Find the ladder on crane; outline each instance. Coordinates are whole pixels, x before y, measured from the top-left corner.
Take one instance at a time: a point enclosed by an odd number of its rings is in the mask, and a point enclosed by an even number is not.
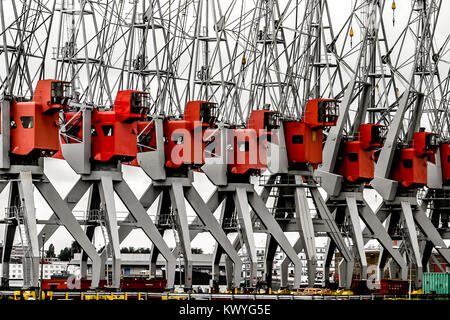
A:
[[[180,242],[180,238],[178,233],[180,229],[180,227],[178,223],[178,220],[175,215],[177,210],[172,208],[167,218],[166,224],[168,224],[172,230],[173,232],[175,243],[175,248],[178,248],[179,271],[179,279],[180,283],[179,284],[181,287],[182,283],[182,275],[181,271],[182,267],[181,261],[182,257],[184,262],[185,257],[183,253],[182,247]]]
[[[109,270],[109,266],[108,259],[111,255],[110,240],[106,223],[105,222],[105,217],[104,210],[105,209],[101,208],[99,210],[95,210],[95,214],[103,237],[106,254],[106,266],[105,266],[107,285],[109,286],[112,282],[112,274],[110,274]]]
[[[23,284],[25,288],[29,287],[31,286],[32,278],[33,266],[34,262],[30,253],[29,239],[26,226],[24,225],[23,208],[21,207],[14,206],[9,209],[10,216],[17,221],[18,232],[22,249],[22,256],[23,278]]]
[[[251,259],[248,253],[248,251],[244,243],[244,235],[242,234],[243,222],[237,216],[236,212],[235,212],[232,219],[234,218],[236,222],[237,226],[236,230],[237,232],[237,236],[239,240],[240,247],[242,250],[242,254],[241,258],[245,267],[245,268],[242,269],[245,270],[244,274],[244,278],[245,287],[246,287],[252,283],[251,279],[252,273],[251,271],[249,273],[249,266],[252,271],[252,263],[254,263]],[[253,220],[252,223],[254,222]]]

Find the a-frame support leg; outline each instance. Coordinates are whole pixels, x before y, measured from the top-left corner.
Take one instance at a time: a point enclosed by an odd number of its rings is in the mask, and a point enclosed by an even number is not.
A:
[[[285,289],[288,285],[288,278],[289,272],[288,268],[291,261],[288,257],[285,257],[280,266],[280,287]],[[300,252],[304,249],[303,240],[300,236],[296,241],[293,247],[296,253]]]
[[[273,263],[278,245],[274,238],[270,235],[268,235],[266,243],[265,252],[265,276],[266,282],[268,287],[272,287],[272,285]]]
[[[240,231],[244,239],[243,239],[250,261],[250,278],[251,280],[250,287],[256,287],[257,264],[257,260],[256,249],[252,224],[249,207],[248,203],[247,190],[244,188],[237,187],[235,194],[235,204],[239,221],[239,225]]]
[[[337,270],[339,270],[339,286],[347,289],[351,287],[353,272],[355,263],[354,262],[355,256],[354,248],[350,246],[350,250],[352,259],[347,261],[346,259],[341,260],[337,266]],[[346,208],[342,207],[336,207],[334,214],[335,220],[337,224],[345,224],[346,216],[347,212]],[[344,232],[347,230],[343,230]]]
[[[384,274],[384,270],[386,269],[386,263],[388,262],[389,273],[389,278],[393,279],[396,278],[396,265],[393,260],[389,262],[388,261],[388,253],[383,246],[380,251],[378,262],[378,269],[380,273],[380,278],[383,278]],[[400,218],[400,214],[397,212],[392,212],[389,214],[383,214],[383,220],[380,221],[382,224],[385,220],[385,224],[388,235],[393,235],[399,223]],[[406,262],[400,251],[397,251],[401,258],[400,261],[405,261],[402,265],[406,266]],[[407,277],[408,268],[405,267],[401,274],[406,274],[405,277]],[[386,209],[383,205],[380,209]],[[387,212],[389,210],[381,210]],[[379,218],[378,214],[377,216],[378,220]]]
[[[68,207],[71,212],[92,184],[90,181],[85,181],[80,177],[73,187],[68,193],[64,200]],[[60,226],[56,224],[45,224],[40,232],[38,236],[40,248],[44,244],[43,240],[47,242]],[[84,249],[82,249],[82,259],[80,265],[81,277],[84,278],[87,276],[87,255]],[[86,234],[91,242],[93,238],[93,233],[92,229],[96,230],[90,226],[86,226]],[[49,220],[54,222],[58,221],[58,216],[53,212]],[[42,238],[44,234],[46,235],[45,239]]]
[[[227,256],[225,258],[225,266],[226,278],[227,288],[232,288],[234,284],[233,273],[234,272],[233,263],[231,259]],[[238,251],[237,247],[239,247],[235,245],[235,242],[233,242],[233,245],[236,251]],[[240,235],[238,235],[235,240],[237,240],[239,236]]]
[[[220,261],[223,253],[223,249],[217,244],[214,248],[213,252],[212,265],[212,273],[211,278],[210,287],[214,287],[219,285],[220,277]],[[231,289],[231,287],[230,287],[226,289]]]
[[[138,200],[128,185],[125,181],[114,183],[114,188],[117,194],[144,232],[154,245],[154,247],[157,247],[167,262],[166,266],[167,278],[167,288],[173,288],[175,277],[175,272],[176,260],[161,234],[152,221],[144,208]]]
[[[92,261],[92,275],[91,288],[97,288],[99,283],[101,268],[101,263],[100,258],[94,246],[87,236],[73,215],[67,203],[61,198],[53,185],[47,182],[36,182],[35,185],[46,201],[52,209],[57,215],[57,219],[59,219],[74,239],[87,254]],[[48,181],[48,178],[44,178]]]
[[[222,255],[224,251],[220,245],[217,242],[214,247],[213,254],[212,277],[211,281],[210,286],[211,287],[218,291],[218,289],[220,278],[220,262]],[[227,213],[230,215],[230,209],[227,208],[228,201],[226,200],[223,205],[221,209],[220,214],[219,221],[221,221],[221,226],[223,230],[225,227],[225,220],[228,218]],[[231,290],[232,284],[231,285],[226,289]]]
[[[427,241],[432,243],[432,244],[448,264],[450,264],[450,248],[447,247],[441,236],[426,215],[424,211],[423,212],[420,208],[413,211],[414,220],[419,228],[425,235],[427,237]]]
[[[80,271],[80,275],[83,279],[87,278],[88,268],[88,259],[89,257],[85,250],[81,250],[81,258]],[[88,239],[92,242],[94,239],[95,230],[95,226],[86,226],[85,232]]]
[[[378,220],[382,217],[381,223],[385,222],[387,233],[390,235],[394,235],[397,229],[400,220],[400,216],[399,212],[394,212],[390,210],[387,210],[386,206],[382,205],[379,211],[385,212],[383,215],[377,215]],[[381,278],[383,278],[384,272],[386,268],[386,263],[388,262],[387,266],[389,269],[389,278],[392,279],[396,278],[396,264],[392,261],[388,261],[388,256],[387,252],[384,247],[380,249],[380,254],[378,258],[378,270],[380,270]],[[400,251],[399,252],[402,260],[405,261],[406,266],[406,261]],[[408,272],[408,268],[406,268],[406,273]]]
[[[233,271],[234,273],[233,263],[229,257],[225,255],[225,266],[226,278],[227,288],[232,288],[234,279],[233,278]],[[237,234],[232,244],[236,251],[237,252],[239,252],[241,245],[239,234]],[[233,199],[232,195],[229,196]]]
[[[154,202],[158,197],[162,191],[161,189],[154,186],[150,185],[141,197],[139,201],[142,205],[145,210],[149,210],[148,209]],[[119,242],[122,243],[135,227],[126,225],[120,226],[118,231],[119,235]],[[106,261],[106,248],[101,253],[102,261]],[[132,214],[130,212],[126,219],[128,220],[132,218]],[[154,272],[151,268],[151,272]],[[168,275],[165,276],[168,278]],[[155,268],[156,270],[156,265]]]
[[[141,203],[145,210],[149,209],[161,193],[163,189],[150,185],[145,191],[139,200],[140,204]],[[119,227],[119,242],[122,243],[135,227],[123,225]],[[156,274],[156,259],[154,262],[155,266],[153,266],[152,259],[150,259],[150,270],[151,274]],[[102,250],[101,257],[105,257],[104,258],[106,262],[106,250]],[[126,219],[129,220],[134,216],[130,213],[129,213]],[[153,246],[152,249],[153,250],[155,246]],[[149,254],[152,256],[152,253]]]
[[[183,255],[184,260],[185,276],[184,288],[187,292],[192,289],[192,256],[190,239],[189,234],[189,227],[187,217],[187,212],[185,202],[184,192],[182,184],[178,182],[173,182],[170,193],[172,204],[176,211],[175,218],[177,222],[177,231],[179,236],[181,248]]]
[[[120,288],[121,264],[121,260],[120,245],[118,233],[117,215],[116,210],[114,195],[113,182],[111,176],[103,175],[99,183],[99,188],[101,200],[104,204],[106,208],[105,212],[106,214],[105,216],[107,232],[109,240],[109,244],[112,249],[112,279],[111,288]]]
[[[278,246],[278,244],[274,238],[270,233],[266,233],[265,260],[265,265],[264,274],[267,287],[272,287],[272,280],[273,268],[274,260]],[[274,214],[275,218],[285,216],[285,212],[278,212],[278,208],[289,208],[293,206],[293,199],[288,199],[283,196],[293,188],[279,187],[277,191],[278,193],[278,198],[274,202],[275,210]],[[273,188],[269,185],[270,186],[264,186],[261,196],[260,196],[264,203],[267,203],[268,196]],[[277,220],[280,226],[284,230],[288,222],[288,221],[281,220]],[[271,176],[269,179],[269,184],[271,179],[273,184],[277,176]],[[253,211],[251,215],[254,215]]]
[[[3,250],[2,255],[2,280],[1,287],[9,287],[9,269],[11,257],[12,249],[14,244],[14,240],[17,228],[17,220],[11,217],[5,227],[4,238]],[[8,200],[8,204],[10,207],[15,206],[21,206],[18,189],[17,182],[11,181]],[[6,186],[2,183],[1,185],[2,189]]]
[[[323,284],[326,288],[329,284],[330,270],[331,263],[333,259],[334,254],[337,247],[335,242],[330,238],[329,238],[326,245],[324,264],[324,279]]]
[[[339,264],[338,266],[339,270],[339,286],[348,289],[351,287],[352,277],[354,266],[354,260],[351,260],[347,262],[345,259],[342,259]]]
[[[401,201],[401,204],[405,225],[411,247],[414,263],[416,266],[416,288],[420,288],[422,284],[421,281],[423,272],[421,255],[420,253],[419,242],[417,237],[417,233],[412,210],[411,205],[408,201]]]
[[[68,193],[64,199],[71,212],[77,204],[93,183],[89,181],[85,181],[80,177],[78,180]],[[46,224],[39,233],[39,245],[42,246],[43,242],[42,235],[45,234],[45,242],[47,242],[60,226],[55,224]],[[57,222],[58,218],[57,215],[53,212],[49,220]]]
[[[350,251],[346,244],[344,239],[336,223],[336,222],[317,188],[311,188],[310,191],[319,214],[320,218],[326,223],[330,231],[329,234],[330,239],[332,240],[342,255],[343,259],[346,263],[347,271],[343,273],[339,272],[339,281],[341,285],[348,289],[351,287],[351,275],[350,277],[350,281],[347,281],[347,274],[352,273],[353,269],[349,270],[349,268],[353,266],[354,261],[353,256]]]
[[[380,221],[371,209],[368,204],[364,200],[364,204],[360,211],[360,215],[368,229],[375,235],[375,237],[381,245],[391,256],[400,267],[401,276],[403,280],[407,280],[407,266],[405,261],[398,250],[393,248],[393,242],[386,230]],[[378,268],[378,272],[377,279],[380,280],[383,276],[384,268]]]
[[[90,215],[93,210],[100,208],[100,202],[99,204],[100,197],[98,188],[97,184],[93,184],[89,194],[88,205],[87,204],[88,215]],[[88,264],[87,265],[88,256],[86,252],[82,249],[81,258],[80,272],[82,278],[86,278],[87,274]],[[96,225],[87,225],[85,228],[86,235],[91,242],[93,241]]]
[[[170,207],[171,209],[170,200],[170,196],[168,188],[167,188],[161,192],[161,195],[158,201],[158,205],[157,207],[155,219],[156,223],[160,222],[161,216],[170,217]],[[150,252],[150,273],[154,276],[156,273],[156,269],[157,259],[160,252],[157,246],[153,245]],[[164,238],[164,228],[158,231]],[[174,256],[178,256],[178,252],[174,252],[178,248],[175,248],[172,252]]]
[[[311,215],[309,209],[308,202],[306,194],[304,187],[296,187],[294,192],[295,196],[296,218],[298,222],[301,229],[300,232],[300,236],[302,240],[307,261],[308,273],[308,284],[310,287],[314,286],[316,274],[317,263],[316,250],[314,229]],[[295,176],[295,180],[296,184],[303,184],[302,176]]]
[[[208,227],[209,231],[219,245],[231,259],[234,264],[234,286],[238,287],[240,283],[241,276],[242,262],[237,252],[234,248],[232,244],[212,213],[202,199],[194,187],[186,187],[185,194],[186,198],[205,226],[206,225]]]
[[[361,269],[360,278],[363,280],[367,279],[367,261],[364,248],[364,244],[362,235],[362,231],[359,218],[357,202],[355,197],[346,197],[347,208],[347,212],[350,218],[352,227],[352,232],[354,245],[356,245],[355,250],[357,251]]]
[[[39,249],[37,229],[35,206],[34,200],[32,176],[31,172],[25,172],[21,171],[19,175],[19,192],[23,205],[23,214],[24,224],[28,245],[27,251],[25,255],[25,260],[23,264],[23,269],[24,288],[35,288],[39,287]],[[29,266],[25,265],[29,263]]]
[[[256,193],[257,192],[253,192],[248,195],[248,199],[251,206],[256,215],[258,216],[266,228],[268,232],[272,235],[286,255],[287,255],[294,265],[295,272],[294,279],[294,288],[299,288],[301,283],[302,264],[300,259],[281,228],[274,218],[269,212],[267,208],[262,200]]]

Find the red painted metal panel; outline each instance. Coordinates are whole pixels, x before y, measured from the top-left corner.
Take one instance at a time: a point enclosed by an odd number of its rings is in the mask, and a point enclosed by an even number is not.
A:
[[[66,91],[67,83],[53,80],[40,80],[37,85],[32,101],[24,102],[12,101],[10,114],[11,120],[11,154],[18,155],[51,156],[59,150],[59,143],[58,134],[59,130],[58,121],[58,111],[67,107],[68,99],[65,95]]]
[[[395,158],[394,158],[391,178],[399,182],[403,187],[419,186],[426,185],[427,181],[427,160],[436,153],[437,146],[434,133],[424,132],[416,132],[413,137],[412,145],[411,147],[398,150]]]
[[[308,123],[300,122],[286,121],[284,125],[287,153],[290,166],[295,166],[303,164],[320,164],[322,161],[323,128],[312,129]]]
[[[106,162],[116,159],[127,162],[134,160],[138,151],[137,144],[137,139],[138,129],[137,120],[144,119],[147,115],[146,99],[147,93],[136,91],[128,90],[126,91],[119,91],[112,110],[108,111],[102,111],[97,108],[92,111],[91,118],[91,127],[92,157],[93,161]],[[77,132],[73,134],[82,140],[82,121],[79,121],[81,114],[75,115],[76,114],[68,111],[65,115],[65,121],[71,120]],[[76,142],[74,141],[67,141],[70,143]]]
[[[328,126],[333,126],[336,124],[338,116],[337,100],[329,99],[313,99],[308,101],[305,110],[304,116],[302,120],[306,123],[310,124],[311,128],[315,129],[313,128]]]
[[[442,174],[443,180],[444,185],[450,185],[450,143],[443,143],[441,146],[440,150],[441,158]]]
[[[359,181],[361,182],[366,181],[370,181],[374,176],[374,150],[364,150],[364,145],[362,141],[347,141],[343,143],[342,152],[339,153],[337,168],[338,173],[343,176],[347,180],[352,182]]]

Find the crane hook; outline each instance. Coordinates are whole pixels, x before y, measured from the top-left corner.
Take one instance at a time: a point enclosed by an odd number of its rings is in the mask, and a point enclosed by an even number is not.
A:
[[[352,48],[352,39],[354,35],[354,32],[352,26],[349,33],[350,39],[350,44]]]
[[[395,26],[395,13],[396,5],[395,0],[393,0],[392,4],[393,16],[393,26]]]

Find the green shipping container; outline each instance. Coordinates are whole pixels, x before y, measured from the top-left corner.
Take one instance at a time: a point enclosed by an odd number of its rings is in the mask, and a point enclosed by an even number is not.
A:
[[[426,294],[432,293],[439,294],[450,294],[450,273],[423,273],[423,293]]]

